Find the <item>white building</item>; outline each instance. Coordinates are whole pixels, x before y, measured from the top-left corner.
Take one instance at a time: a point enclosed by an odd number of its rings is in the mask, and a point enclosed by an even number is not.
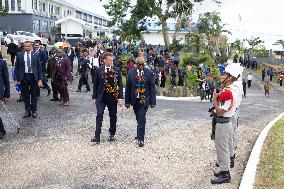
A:
[[[143,34],[143,37],[146,44],[157,45],[164,45],[164,39],[162,31],[162,27],[160,24],[159,26],[154,23],[149,23],[148,27],[147,25],[148,31],[148,32]],[[189,31],[190,30],[184,29],[183,29],[179,31],[176,36],[177,40],[181,39],[181,43],[183,43],[185,42],[185,38]],[[173,37],[175,30],[175,23],[167,23],[168,27],[169,31],[168,29],[169,39],[170,43],[172,43]]]
[[[95,1],[89,0],[0,0],[0,4],[9,10],[8,15],[4,17],[0,17],[0,29],[5,30],[9,33],[13,33],[20,30],[38,33],[49,34],[51,30],[55,25],[56,21],[67,17],[69,18],[71,17],[80,19],[84,24],[84,28],[82,33],[81,31],[81,35],[89,35],[91,32],[96,31],[96,27],[105,27],[109,20],[106,15],[100,15],[96,13],[96,9],[101,7],[100,3]],[[84,9],[79,7],[87,7],[85,6],[91,7],[88,9]],[[85,4],[81,6],[80,3],[84,3]]]

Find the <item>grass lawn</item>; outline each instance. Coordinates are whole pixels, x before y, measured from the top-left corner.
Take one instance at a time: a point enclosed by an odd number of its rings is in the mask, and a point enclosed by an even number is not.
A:
[[[255,189],[283,189],[284,187],[284,119],[283,119],[279,121],[271,128],[271,129],[265,141],[263,149],[261,156],[261,160],[258,166],[255,184]]]

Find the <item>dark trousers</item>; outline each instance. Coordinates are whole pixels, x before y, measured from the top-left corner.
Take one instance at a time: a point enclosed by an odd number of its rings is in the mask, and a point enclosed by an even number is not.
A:
[[[80,78],[78,88],[78,90],[81,90],[82,85],[86,85],[87,90],[90,91],[90,86],[89,88],[88,80],[86,76],[87,75],[81,75]]]
[[[36,112],[37,110],[37,92],[38,86],[34,76],[34,74],[25,74],[24,79],[21,84],[22,86],[22,90],[23,98],[25,105],[25,111],[29,113],[32,112]]]
[[[62,84],[61,89],[59,91],[60,96],[63,97],[63,102],[68,102],[69,100],[68,84],[66,81],[65,81],[63,81]]]
[[[58,99],[59,100],[58,94],[58,90],[57,92],[55,84],[52,80],[51,83],[52,91],[53,95],[53,99]]]
[[[137,125],[137,136],[139,141],[144,141],[145,132],[146,118],[146,113],[148,109],[148,106],[143,106],[145,105],[141,104],[139,99],[136,99],[136,101],[133,107],[134,112],[136,117]]]
[[[279,81],[280,85],[281,87],[282,85],[282,80]]]
[[[272,81],[273,75],[268,76],[270,77],[270,81]]]
[[[16,54],[11,54],[11,60],[12,66],[14,66],[15,58]]]
[[[265,79],[265,74],[262,74],[262,81],[266,80]]]
[[[251,86],[252,80],[248,80],[248,88],[252,87]]]
[[[6,133],[6,131],[5,131],[3,123],[1,117],[0,118],[0,131],[4,136]]]
[[[104,112],[106,105],[108,108],[110,120],[110,124],[109,133],[114,136],[116,132],[117,114],[117,103],[113,96],[111,94],[107,94],[105,93],[102,101],[100,102],[96,102],[97,113],[96,120],[96,127],[95,136],[96,138],[100,138],[101,130],[103,119]]]

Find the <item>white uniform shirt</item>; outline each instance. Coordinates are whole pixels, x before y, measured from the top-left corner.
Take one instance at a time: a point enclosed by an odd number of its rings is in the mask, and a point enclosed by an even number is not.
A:
[[[222,103],[220,103],[219,107],[224,110],[226,111],[223,116],[224,117],[232,117],[235,113],[237,107],[239,106],[241,98],[240,100],[239,96],[238,91],[231,89],[232,85],[231,85],[227,87],[226,90],[230,90],[232,92],[233,100],[227,100]]]
[[[247,80],[252,80],[253,77],[252,74],[250,74],[247,76]]]
[[[25,73],[29,73],[28,69],[27,60],[27,52],[24,53],[25,68]],[[32,60],[31,59],[32,53],[30,50],[29,55],[30,63],[31,69],[32,67]],[[34,73],[32,71],[32,68],[30,73]]]

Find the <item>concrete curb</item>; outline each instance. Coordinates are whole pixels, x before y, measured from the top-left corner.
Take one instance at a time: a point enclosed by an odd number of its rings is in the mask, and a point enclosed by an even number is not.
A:
[[[160,96],[155,97],[160,100],[164,100],[175,101],[201,101],[200,98],[200,96],[192,97],[172,97]]]
[[[256,175],[257,168],[258,162],[259,164],[261,150],[266,137],[268,133],[272,126],[284,116],[284,112],[283,112],[268,124],[261,132],[253,148],[246,166],[242,179],[240,184],[239,189],[253,189]]]

